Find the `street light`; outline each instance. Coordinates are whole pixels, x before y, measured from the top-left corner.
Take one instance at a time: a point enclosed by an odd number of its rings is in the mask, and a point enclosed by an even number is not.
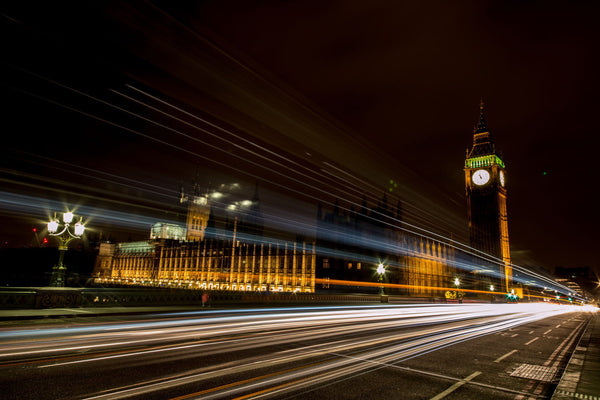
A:
[[[379,275],[378,280],[380,287],[379,295],[384,295],[383,280],[383,275],[384,275],[386,271],[384,266],[381,262],[378,266],[377,271],[376,271],[378,274]]]
[[[53,219],[49,222],[47,226],[50,236],[56,237],[59,241],[59,261],[53,268],[50,284],[53,287],[65,287],[65,276],[66,268],[63,263],[65,253],[68,249],[68,244],[74,239],[78,239],[83,235],[85,228],[81,216],[79,221],[74,224],[73,231],[71,233],[70,225],[74,218],[73,212],[65,212],[63,215],[63,228],[59,231],[61,227],[55,212]]]
[[[462,299],[460,295],[459,289],[460,283],[460,281],[458,277],[456,277],[454,281],[454,285],[455,285],[457,290],[456,293],[456,298],[458,299],[458,303],[462,303]]]

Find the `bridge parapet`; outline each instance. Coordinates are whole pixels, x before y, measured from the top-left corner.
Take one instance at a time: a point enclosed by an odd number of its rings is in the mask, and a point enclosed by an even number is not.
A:
[[[273,292],[208,291],[166,288],[68,288],[43,287],[39,288],[0,288],[0,309],[22,309],[115,307],[182,306],[202,305],[202,294],[209,293],[209,304],[226,306],[236,304],[240,305],[283,304],[358,304],[434,302],[444,302],[445,299],[396,296],[382,296],[374,294],[299,293]]]

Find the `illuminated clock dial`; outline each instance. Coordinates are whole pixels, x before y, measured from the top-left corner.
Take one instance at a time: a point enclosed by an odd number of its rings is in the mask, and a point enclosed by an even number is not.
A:
[[[501,186],[504,187],[505,185],[505,178],[504,173],[505,172],[501,171],[499,173],[499,178]]]
[[[475,171],[472,177],[473,182],[477,185],[482,185],[486,184],[489,180],[490,179],[490,175],[488,171],[483,169],[482,169]]]

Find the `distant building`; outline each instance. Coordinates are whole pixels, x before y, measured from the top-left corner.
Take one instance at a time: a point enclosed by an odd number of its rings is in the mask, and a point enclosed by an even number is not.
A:
[[[236,200],[233,204],[244,208],[243,212],[227,214],[232,218],[215,218],[216,210],[233,209],[230,204],[219,202],[221,195],[213,193],[182,195],[181,202],[188,210],[186,229],[176,224],[159,222],[152,227],[149,240],[124,243],[101,243],[94,275],[103,282],[140,285],[182,287],[211,290],[310,292],[317,290],[356,290],[365,291],[364,282],[372,284],[379,278],[374,271],[379,263],[384,263],[386,271],[383,283],[394,283],[396,288],[385,291],[390,294],[403,294],[417,296],[444,296],[440,289],[451,285],[454,274],[451,264],[454,259],[454,250],[444,243],[404,233],[400,228],[400,202],[395,208],[388,207],[386,195],[375,209],[369,209],[364,201],[361,210],[341,213],[337,204],[332,212],[325,213],[319,205],[316,242],[292,240],[274,235],[265,238],[257,188],[252,200]],[[327,284],[332,281],[355,282],[356,286],[349,285]]]
[[[576,282],[572,280],[563,278],[559,278],[555,279],[555,281],[560,284],[567,287],[570,291],[570,295],[574,295],[583,296],[584,293],[580,285]]]
[[[157,223],[151,228],[150,240],[127,243],[101,243],[94,272],[98,281],[120,284],[178,287],[212,290],[301,292],[314,292],[316,259],[314,243],[298,242],[275,237],[262,238],[262,226],[257,187],[252,200],[236,200],[232,203],[225,204],[218,201],[222,194],[216,190],[202,195],[194,184],[194,191],[189,195],[182,194],[180,202],[187,207],[186,228],[170,223]],[[232,219],[215,218],[215,211],[219,208],[231,211]]]
[[[452,266],[455,256],[453,248],[444,243],[408,233],[401,229],[401,203],[394,207],[388,205],[387,198],[385,194],[376,208],[369,208],[364,198],[360,208],[342,211],[337,201],[331,212],[325,212],[319,205],[317,229],[317,276],[321,278],[321,288],[326,289],[334,288],[342,291],[367,290],[361,283],[376,283],[380,279],[376,271],[380,262],[384,267],[386,272],[381,278],[383,284],[392,284],[384,291],[388,294],[399,294],[428,297],[444,297],[446,289],[450,286],[456,271]],[[371,291],[378,290],[377,286],[372,286]]]

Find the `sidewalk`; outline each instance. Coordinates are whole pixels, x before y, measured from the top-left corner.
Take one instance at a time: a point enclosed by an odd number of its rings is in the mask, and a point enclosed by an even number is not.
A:
[[[569,362],[551,400],[568,400],[577,399],[600,400],[600,316],[598,312],[594,312],[590,322]]]

